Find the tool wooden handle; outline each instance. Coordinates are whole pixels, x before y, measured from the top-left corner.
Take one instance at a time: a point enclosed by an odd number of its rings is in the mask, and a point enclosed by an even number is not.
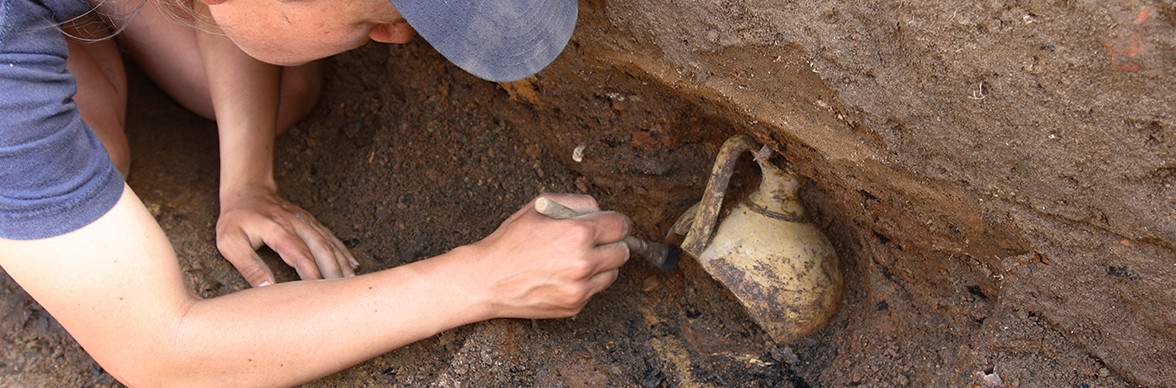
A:
[[[548,198],[538,198],[534,206],[538,212],[553,219],[565,219],[577,217],[580,213]]]
[[[539,213],[554,219],[567,219],[576,217],[582,215],[578,212],[550,199],[544,197],[536,200],[535,207]],[[648,244],[632,236],[625,236],[624,241],[631,249],[644,250]]]
[[[623,242],[628,246],[630,251],[644,257],[652,264],[663,270],[670,270],[676,265],[679,249],[663,244],[646,241],[632,236],[625,236]],[[538,198],[535,203],[535,207],[538,212],[553,219],[566,219],[576,217],[581,214],[548,198]]]

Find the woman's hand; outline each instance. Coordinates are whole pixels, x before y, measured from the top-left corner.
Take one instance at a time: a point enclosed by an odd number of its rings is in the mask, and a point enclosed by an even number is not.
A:
[[[533,201],[503,222],[497,230],[486,238],[462,249],[472,249],[472,268],[466,273],[473,277],[468,284],[479,285],[473,292],[487,308],[489,317],[536,318],[559,318],[574,316],[586,305],[590,297],[607,288],[617,278],[618,268],[629,259],[628,247],[621,240],[630,232],[630,219],[616,212],[601,212],[593,198],[581,195],[543,195],[583,214],[578,217],[562,220],[550,219],[535,210]]]
[[[221,211],[217,226],[217,247],[254,288],[275,283],[274,275],[254,251],[264,244],[276,251],[286,263],[295,268],[302,279],[336,278],[353,275],[357,262],[335,235],[304,210],[278,197],[273,176],[273,153],[281,90],[282,68],[260,62],[244,53],[231,41],[214,30],[197,32],[197,40],[218,128],[221,161],[220,188]]]
[[[264,244],[278,253],[285,262],[296,270],[301,279],[324,279],[354,276],[358,263],[341,241],[327,228],[320,223],[309,213],[297,206],[281,198],[272,190],[266,187],[248,187],[221,195],[221,212],[216,226],[217,246],[221,253],[245,278],[254,288],[275,283],[274,275],[257,254],[256,250]]]

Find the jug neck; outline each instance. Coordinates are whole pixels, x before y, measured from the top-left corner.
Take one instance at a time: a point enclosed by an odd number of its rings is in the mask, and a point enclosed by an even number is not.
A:
[[[752,209],[767,216],[797,222],[804,222],[806,218],[806,212],[798,196],[800,181],[789,169],[777,167],[768,161],[766,157],[756,157],[755,160],[761,169],[762,175],[759,187],[747,197],[747,202]]]

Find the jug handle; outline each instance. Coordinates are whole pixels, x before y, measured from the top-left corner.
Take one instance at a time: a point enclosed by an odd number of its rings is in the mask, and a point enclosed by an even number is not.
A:
[[[703,196],[697,207],[697,211],[691,229],[687,235],[693,235],[693,239],[687,238],[688,245],[681,248],[698,258],[710,243],[713,236],[725,193],[734,171],[734,166],[738,160],[737,156],[746,151],[752,151],[762,146],[750,136],[745,134],[738,134],[728,139],[720,148]]]

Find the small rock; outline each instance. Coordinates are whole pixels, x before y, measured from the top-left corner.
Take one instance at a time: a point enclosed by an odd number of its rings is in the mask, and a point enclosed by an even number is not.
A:
[[[712,43],[718,43],[720,35],[718,31],[713,29],[708,29],[705,34],[706,39]]]
[[[533,143],[528,145],[527,145],[525,149],[525,153],[532,159],[538,159],[542,154],[542,148],[538,145]]]
[[[986,371],[978,371],[974,373],[974,376],[979,377],[985,387],[1003,387],[1003,380],[996,371],[992,371],[990,374]]]
[[[586,149],[586,145],[582,144],[575,147],[573,151],[572,160],[578,163],[583,161],[584,154],[584,150]]]
[[[159,217],[161,212],[161,208],[158,203],[146,202],[145,206],[148,210],[150,214],[157,218]]]
[[[642,291],[647,293],[653,291],[657,289],[662,285],[661,281],[657,276],[651,276],[644,279],[642,285]]]
[[[799,362],[799,358],[791,348],[790,346],[785,346],[771,350],[770,354],[773,359],[790,364],[796,364]],[[855,382],[860,380],[860,376],[855,373]]]
[[[443,346],[448,345],[454,343],[457,339],[456,334],[451,330],[449,331],[442,332],[439,338],[439,345]]]
[[[578,177],[574,183],[577,189],[581,193],[586,193],[589,191],[589,187],[586,178],[582,177]]]
[[[1098,370],[1098,375],[1101,377],[1105,378],[1109,376],[1110,372],[1107,368],[1103,367]]]

